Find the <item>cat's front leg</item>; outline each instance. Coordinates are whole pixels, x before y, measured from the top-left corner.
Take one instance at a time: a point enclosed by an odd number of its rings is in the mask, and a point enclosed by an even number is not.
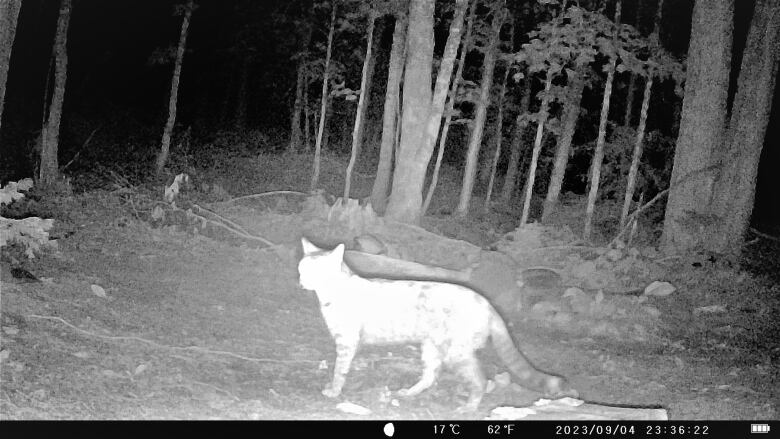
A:
[[[345,337],[336,339],[336,344],[337,356],[334,367],[333,379],[329,386],[322,390],[322,394],[329,398],[334,398],[339,396],[345,381],[345,377],[349,370],[353,359],[357,350],[358,343],[358,339],[348,339]]]
[[[421,348],[421,359],[424,365],[422,375],[419,381],[411,387],[407,389],[402,389],[398,391],[398,395],[402,397],[412,397],[417,395],[434,384],[436,380],[439,370],[442,364],[442,360],[438,349],[433,342],[428,340],[422,343]]]

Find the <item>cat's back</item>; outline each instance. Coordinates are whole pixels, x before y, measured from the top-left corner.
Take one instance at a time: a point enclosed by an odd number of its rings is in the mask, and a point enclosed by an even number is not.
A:
[[[352,292],[363,296],[374,303],[385,305],[395,303],[421,310],[431,309],[450,310],[472,307],[482,308],[490,306],[488,300],[468,287],[456,284],[436,281],[376,279],[365,279],[356,277]]]

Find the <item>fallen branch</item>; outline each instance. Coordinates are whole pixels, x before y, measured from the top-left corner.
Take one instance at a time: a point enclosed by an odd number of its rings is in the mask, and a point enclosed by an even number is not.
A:
[[[767,234],[756,229],[752,227],[748,230],[759,237],[775,242],[780,242],[780,238]]]
[[[269,246],[267,249],[279,247],[282,244],[276,244],[260,236],[253,235],[248,232],[242,232],[241,230],[235,229],[225,223],[211,219],[193,212],[189,212],[178,208],[175,209],[183,212],[187,215],[195,216],[197,218],[223,228],[243,238],[264,243]],[[223,218],[218,215],[214,214],[221,219],[233,224],[232,222]],[[194,205],[196,207],[200,206]]]
[[[96,132],[102,127],[100,125],[99,127],[94,129],[82,145],[78,152],[74,155],[72,159],[60,169],[60,173],[66,170],[80,155],[83,150],[84,150],[91,140]]]
[[[214,350],[197,346],[187,346],[185,347],[164,345],[150,340],[134,336],[109,336],[96,333],[82,329],[74,325],[59,317],[53,316],[33,315],[26,315],[27,318],[57,321],[78,332],[89,336],[107,340],[118,341],[135,341],[152,346],[156,348],[178,351],[189,351],[207,354],[223,355],[251,362],[266,362],[284,364],[306,363],[319,364],[319,360],[286,360],[250,357],[228,351]]]
[[[658,193],[658,194],[649,201],[643,205],[637,208],[632,214],[627,217],[625,224],[618,234],[611,240],[607,247],[610,247],[617,243],[618,240],[631,228],[632,224],[639,214],[649,208],[664,196],[668,194],[670,188],[668,188]]]
[[[572,249],[593,250],[599,249],[600,247],[593,246],[579,245],[560,245],[556,246],[551,246],[528,249],[528,251],[549,250],[568,250]]]
[[[421,226],[385,219],[384,218],[385,224],[392,226],[396,226],[405,228],[410,229],[423,235],[438,239],[439,240],[446,239],[444,240],[454,241],[462,244],[464,243],[473,248],[478,249],[479,247],[467,241],[459,239],[453,238],[449,238],[427,230]]]
[[[194,204],[191,206],[201,211],[206,212],[218,218],[222,222],[234,228],[239,232],[248,235],[252,235],[240,225],[208,209],[204,208],[196,204]]]
[[[302,192],[289,190],[279,190],[277,191],[273,191],[255,194],[248,195],[230,199],[221,204],[230,203],[243,199],[258,198],[271,195],[286,194],[291,194],[307,196],[311,194]]]

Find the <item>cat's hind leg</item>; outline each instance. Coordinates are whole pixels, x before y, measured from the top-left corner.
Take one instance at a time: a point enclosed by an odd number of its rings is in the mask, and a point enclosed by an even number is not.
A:
[[[442,364],[441,354],[438,349],[432,341],[428,340],[423,342],[421,348],[421,359],[424,365],[422,375],[419,381],[411,387],[407,389],[402,389],[398,391],[398,395],[402,397],[411,397],[417,395],[426,389],[432,386],[435,382]]]
[[[461,376],[467,380],[470,388],[470,392],[466,404],[458,409],[459,412],[469,412],[476,411],[480,403],[485,391],[486,381],[478,360],[472,351],[459,356],[452,359],[450,363],[455,371]]]
[[[341,336],[336,341],[337,356],[334,367],[333,378],[329,386],[322,390],[322,394],[329,398],[334,398],[339,396],[345,381],[345,378],[350,369],[351,363],[357,351],[359,341],[359,337],[351,337]]]

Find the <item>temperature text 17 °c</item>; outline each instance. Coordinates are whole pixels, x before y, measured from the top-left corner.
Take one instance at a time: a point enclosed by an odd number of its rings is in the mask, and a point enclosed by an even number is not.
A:
[[[434,430],[434,434],[439,435],[460,435],[461,431],[460,425],[456,423],[450,424],[433,424]]]

